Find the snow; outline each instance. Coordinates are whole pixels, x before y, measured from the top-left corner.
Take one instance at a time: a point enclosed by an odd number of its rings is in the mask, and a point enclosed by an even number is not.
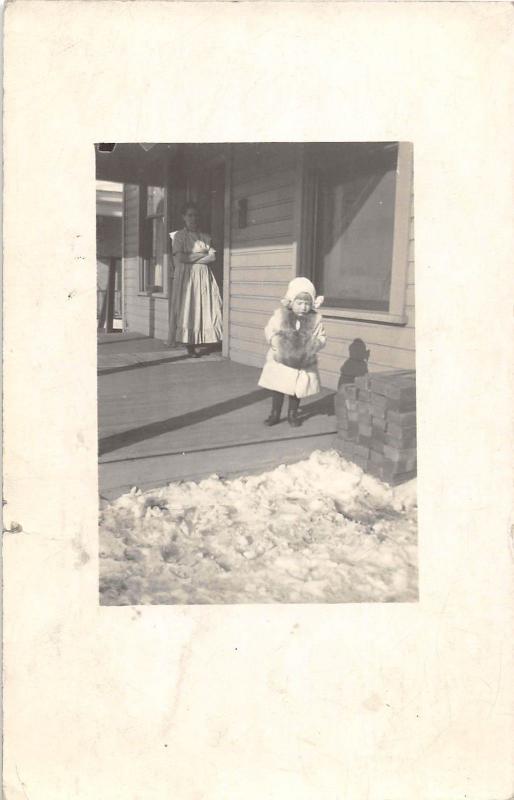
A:
[[[417,597],[417,513],[415,480],[394,489],[367,474],[334,451],[314,451],[308,459],[258,475],[226,480],[215,475],[199,482],[178,482],[146,493],[135,489],[103,508],[100,515],[100,585],[102,605],[155,604],[370,602],[416,601]]]

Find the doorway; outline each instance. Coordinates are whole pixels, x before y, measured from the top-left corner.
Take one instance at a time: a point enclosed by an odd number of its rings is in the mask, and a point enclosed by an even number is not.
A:
[[[204,217],[206,229],[211,235],[216,252],[216,261],[211,268],[223,299],[224,238],[225,218],[225,163],[222,159],[207,167],[205,178],[206,184],[202,193],[206,204]]]

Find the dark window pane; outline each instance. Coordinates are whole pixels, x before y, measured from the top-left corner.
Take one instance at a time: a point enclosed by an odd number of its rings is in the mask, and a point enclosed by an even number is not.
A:
[[[341,145],[339,158],[335,153],[325,154],[324,162],[318,168],[319,183],[318,190],[316,252],[319,289],[325,296],[326,304],[343,308],[388,311],[392,265],[397,161],[398,145],[356,145]]]

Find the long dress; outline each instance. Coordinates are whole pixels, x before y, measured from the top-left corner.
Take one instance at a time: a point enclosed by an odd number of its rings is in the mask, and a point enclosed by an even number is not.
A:
[[[170,314],[169,344],[182,343],[190,345],[212,344],[222,341],[222,306],[220,292],[215,278],[207,263],[184,263],[177,257],[181,254],[191,254],[197,241],[204,243],[207,247],[211,247],[211,238],[208,234],[189,231],[185,228],[172,235],[175,272],[174,273]]]

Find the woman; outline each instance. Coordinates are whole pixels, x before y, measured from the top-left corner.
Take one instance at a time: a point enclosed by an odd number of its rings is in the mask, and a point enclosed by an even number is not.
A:
[[[222,313],[220,292],[215,279],[208,265],[215,261],[215,251],[211,246],[211,237],[207,234],[199,232],[199,211],[193,203],[188,203],[181,209],[185,227],[170,236],[173,243],[173,256],[175,267],[171,308],[170,331],[170,344],[184,343],[190,356],[197,358],[201,355],[197,349],[197,345],[220,343],[222,338]]]

